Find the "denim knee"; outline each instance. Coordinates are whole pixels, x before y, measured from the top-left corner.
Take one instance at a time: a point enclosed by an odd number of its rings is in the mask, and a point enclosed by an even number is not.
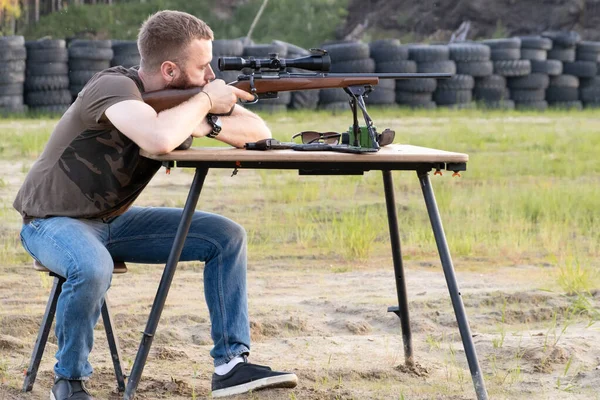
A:
[[[110,257],[100,257],[100,256],[93,259],[82,260],[77,263],[74,278],[80,286],[85,287],[85,290],[96,296],[102,295],[107,291],[111,283],[114,263]]]

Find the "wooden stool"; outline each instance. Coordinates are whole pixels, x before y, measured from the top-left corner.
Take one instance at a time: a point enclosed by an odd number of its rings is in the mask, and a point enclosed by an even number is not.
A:
[[[30,363],[25,376],[23,388],[23,392],[27,392],[32,390],[37,374],[39,366],[45,347],[55,314],[58,298],[61,292],[62,286],[66,279],[54,273],[37,261],[34,261],[34,269],[41,272],[45,272],[54,277],[53,285],[35,344]],[[101,310],[102,316],[113,363],[119,391],[121,392],[125,390],[125,376],[122,370],[120,352],[117,338],[113,331],[113,325],[108,302],[106,295]],[[125,263],[114,261],[113,274],[122,274],[127,272],[127,267]]]

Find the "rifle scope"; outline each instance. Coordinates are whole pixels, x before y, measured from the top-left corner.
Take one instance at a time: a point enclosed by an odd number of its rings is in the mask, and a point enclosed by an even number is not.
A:
[[[275,72],[283,71],[287,68],[297,68],[309,70],[326,72],[330,70],[331,60],[329,54],[323,50],[312,50],[313,54],[303,57],[292,59],[279,59],[277,53],[271,53],[268,59],[262,59],[251,57],[247,59],[239,57],[220,57],[218,60],[218,67],[220,71],[235,70],[241,70],[245,68],[249,68],[256,71]]]

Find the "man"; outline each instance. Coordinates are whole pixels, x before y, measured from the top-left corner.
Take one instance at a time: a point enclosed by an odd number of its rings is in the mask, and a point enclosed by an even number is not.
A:
[[[198,137],[209,136],[238,147],[250,142],[270,137],[270,131],[259,117],[237,105],[228,117],[221,117],[221,131],[214,119],[208,120],[206,114],[222,114],[230,111],[238,99],[252,100],[252,95],[217,80],[211,68],[213,32],[205,23],[190,14],[173,11],[161,11],[148,18],[141,27],[138,39],[141,61],[140,68],[113,67],[93,77],[58,123],[38,161],[33,165],[13,204],[23,217],[22,242],[29,254],[52,271],[66,278],[58,302],[56,315],[57,359],[54,369],[56,378],[50,396],[51,400],[92,399],[83,382],[93,373],[88,358],[93,342],[93,329],[98,320],[104,296],[110,285],[114,260],[143,263],[166,263],[181,215],[182,209],[132,207],[133,202],[160,167],[161,163],[139,156],[140,148],[154,154],[170,152],[192,135]],[[204,260],[204,291],[210,314],[215,371],[212,377],[213,398],[269,387],[295,387],[297,375],[273,371],[269,368],[248,363],[250,340],[246,286],[246,236],[243,228],[222,216],[196,211],[180,260]],[[142,101],[141,93],[168,88],[185,88],[192,86],[204,87],[202,91],[183,104],[158,113]]]

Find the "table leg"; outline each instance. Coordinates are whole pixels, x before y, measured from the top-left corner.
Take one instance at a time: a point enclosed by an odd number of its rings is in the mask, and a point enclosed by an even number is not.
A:
[[[466,314],[456,279],[453,265],[435,198],[432,186],[430,182],[428,170],[417,171],[433,231],[450,295],[467,359],[475,390],[478,400],[487,400],[488,396],[472,338]]]
[[[388,312],[393,312],[400,318],[404,349],[405,363],[408,367],[414,365],[412,343],[406,286],[406,284],[403,267],[399,232],[392,174],[389,170],[382,170],[387,210],[388,221],[390,233],[390,240],[392,252],[398,301],[399,306],[388,307]]]
[[[124,396],[124,400],[132,400],[141,376],[166,299],[184,244],[185,240],[190,228],[191,222],[208,169],[209,168],[197,168],[195,174],[182,215],[182,217],[174,241],[173,246],[166,264],[157,292],[148,320],[136,358],[129,378]]]

